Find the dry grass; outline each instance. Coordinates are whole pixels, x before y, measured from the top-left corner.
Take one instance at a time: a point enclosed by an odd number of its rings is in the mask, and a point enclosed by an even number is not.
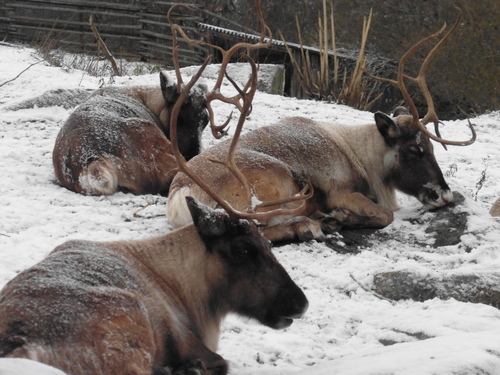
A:
[[[354,68],[349,72],[347,66],[341,71],[337,53],[333,10],[331,5],[329,15],[327,9],[327,1],[323,0],[323,12],[318,18],[319,69],[312,66],[310,52],[304,48],[298,17],[296,21],[299,41],[301,48],[300,62],[296,59],[289,46],[285,43],[286,48],[291,60],[298,81],[307,96],[320,100],[334,101],[360,109],[369,110],[380,96],[373,98],[373,91],[363,77],[364,69],[366,65],[365,45],[370,27],[372,12],[369,16],[364,18],[360,50]]]
[[[100,86],[113,83],[115,75],[140,75],[156,73],[165,68],[157,64],[140,62],[133,62],[122,59],[113,59],[113,63],[109,58],[101,55],[102,45],[97,46],[95,55],[67,52],[59,48],[61,35],[63,30],[57,30],[53,27],[52,30],[41,38],[39,43],[36,44],[35,48],[42,59],[50,64],[50,65],[67,69],[75,69],[83,71],[86,74],[95,77],[100,77]],[[104,79],[108,77],[107,81]]]

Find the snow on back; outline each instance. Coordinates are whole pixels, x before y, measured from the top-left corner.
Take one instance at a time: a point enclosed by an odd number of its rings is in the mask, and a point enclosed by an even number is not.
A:
[[[310,307],[305,316],[283,331],[276,331],[231,315],[222,328],[219,353],[229,361],[231,374],[382,374],[497,374],[500,370],[498,359],[500,316],[498,310],[490,306],[447,300],[432,299],[424,302],[384,300],[370,291],[375,273],[407,269],[421,276],[444,277],[450,273],[483,275],[496,274],[500,266],[500,220],[489,217],[488,211],[500,194],[500,150],[498,146],[500,113],[495,112],[473,119],[478,135],[477,143],[466,147],[449,147],[447,152],[439,144],[434,147],[437,160],[451,189],[467,197],[465,208],[471,212],[466,232],[460,244],[434,248],[432,235],[425,232],[423,224],[437,215],[424,209],[415,198],[397,195],[401,210],[395,213],[395,222],[379,233],[382,239],[357,254],[340,254],[322,243],[292,244],[275,248],[274,253],[309,299]],[[82,196],[57,186],[52,166],[51,155],[57,133],[71,111],[58,107],[8,111],[0,108],[0,287],[24,269],[40,261],[56,246],[70,239],[81,239],[101,241],[145,238],[170,231],[170,227],[163,216],[166,198],[152,195],[137,196],[121,193],[104,197]],[[257,92],[244,131],[248,132],[291,116],[302,116],[335,124],[358,125],[373,122],[373,114],[340,105],[280,97]],[[77,70],[67,71],[41,63],[34,66],[12,82],[0,87],[0,104],[7,104],[39,95],[50,88],[76,88],[97,89],[100,81]],[[14,77],[36,59],[31,49],[0,45],[0,83]],[[468,139],[470,133],[465,120],[445,121],[440,130],[444,139]],[[158,74],[142,76],[115,77],[117,86],[158,85]],[[222,123],[233,109],[228,105],[214,103],[216,122]],[[213,87],[218,68],[209,66],[203,78],[208,87]],[[203,133],[203,148],[216,143],[208,130]],[[225,80],[221,90],[228,94],[236,92]],[[247,75],[233,73],[232,77],[245,84]],[[416,246],[417,242],[428,243],[428,247]],[[149,203],[137,216],[133,213]],[[195,68],[187,68],[187,77]]]
[[[65,373],[53,367],[42,364],[38,362],[26,359],[14,358],[0,358],[0,375],[65,375]]]

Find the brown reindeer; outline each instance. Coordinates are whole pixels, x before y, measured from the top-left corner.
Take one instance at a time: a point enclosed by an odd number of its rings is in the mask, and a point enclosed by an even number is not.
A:
[[[185,374],[181,369],[198,368],[201,374],[226,374],[228,364],[216,353],[221,321],[230,311],[252,318],[274,329],[284,329],[305,313],[308,305],[306,297],[271,253],[268,241],[264,239],[252,221],[235,218],[202,205],[193,199],[187,199],[194,223],[165,235],[140,241],[124,241],[103,243],[87,241],[70,241],[56,248],[46,259],[18,275],[6,285],[0,294],[0,356],[32,359],[58,368],[72,375],[120,375],[171,374]]]
[[[225,213],[203,206],[193,199],[187,199],[194,223],[166,235],[139,241],[126,241],[102,243],[86,241],[70,241],[56,248],[46,259],[20,274],[6,285],[0,295],[0,356],[33,359],[61,369],[69,374],[166,374],[168,369],[205,366],[210,374],[227,374],[227,363],[216,352],[221,321],[230,311],[253,318],[275,330],[287,327],[307,310],[307,299],[271,253],[268,241],[263,238],[251,221],[234,218]]]
[[[169,121],[171,109],[179,96],[177,83],[161,71],[159,87],[136,86],[132,87],[107,87],[98,90],[83,103],[75,109],[59,132],[53,151],[53,164],[57,179],[62,186],[85,195],[110,195],[122,190],[136,194],[157,193],[166,194],[177,167],[169,138],[170,125]],[[193,89],[183,104],[178,119],[179,145],[182,155],[189,159],[201,152],[201,133],[208,123],[208,115],[206,107],[206,86],[200,84]]]
[[[227,374],[227,362],[216,353],[221,321],[230,311],[252,318],[274,329],[283,329],[305,313],[308,303],[304,294],[272,254],[269,242],[259,232],[253,220],[262,218],[258,213],[215,210],[203,205],[193,198],[186,199],[194,223],[162,236],[139,241],[100,242],[70,241],[56,248],[46,259],[15,277],[0,293],[0,356],[31,359],[54,366],[72,375],[106,375]],[[181,170],[191,173],[178,147],[176,125],[182,106],[209,60],[182,90],[171,114],[172,151]],[[253,74],[245,89],[239,89],[242,108],[237,127],[239,133],[249,110],[257,85],[255,64],[250,60]],[[230,153],[222,159],[231,167],[234,158]],[[267,44],[259,43],[253,48],[262,48]],[[208,188],[207,193],[218,199]],[[231,99],[219,96],[220,100]],[[244,48],[245,42],[237,47]]]
[[[429,107],[429,113],[420,122],[416,108],[403,82],[404,78],[412,79],[403,74],[405,62],[420,45],[438,36],[444,29],[417,43],[402,58],[399,64],[397,84],[410,108],[411,116],[406,110],[398,109],[392,118],[380,112],[375,114],[375,124],[355,127],[328,124],[298,117],[286,119],[275,125],[260,128],[242,136],[235,157],[236,163],[249,182],[256,197],[251,203],[241,192],[245,190],[234,176],[221,166],[212,166],[212,159],[216,160],[230,147],[228,142],[222,143],[194,158],[188,163],[191,170],[234,207],[241,210],[255,206],[258,212],[279,208],[296,208],[296,213],[272,218],[263,230],[266,237],[273,242],[285,240],[304,240],[323,237],[324,233],[337,230],[341,227],[358,228],[382,228],[393,222],[393,211],[398,209],[395,193],[396,189],[417,198],[428,207],[432,208],[444,206],[452,200],[452,194],[435,159],[430,138],[443,144],[466,145],[475,142],[475,133],[471,124],[472,137],[469,141],[459,142],[446,140],[429,132],[424,125],[433,120],[437,127],[438,121],[425,80],[426,67],[435,52],[457,27],[460,17],[456,24],[426,57],[419,75],[414,81],[422,88]],[[192,196],[213,207],[215,203],[207,194],[183,174],[178,174],[173,180],[169,193],[167,216],[173,227],[180,227],[190,221],[184,200],[186,196]],[[304,205],[288,201],[280,203],[281,199],[301,192],[307,184],[313,185],[312,196]],[[258,205],[259,201],[275,200],[275,205]]]

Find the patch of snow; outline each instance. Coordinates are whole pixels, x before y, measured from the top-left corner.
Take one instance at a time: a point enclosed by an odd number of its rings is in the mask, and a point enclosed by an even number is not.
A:
[[[380,232],[384,239],[356,254],[341,254],[316,241],[274,248],[274,253],[309,299],[310,307],[305,316],[283,331],[275,331],[232,315],[224,322],[218,352],[229,361],[231,374],[337,374],[419,374],[500,374],[500,312],[487,305],[435,299],[424,302],[406,301],[387,301],[370,292],[375,273],[408,269],[422,276],[444,276],[451,272],[470,274],[497,274],[500,267],[500,242],[499,219],[489,217],[488,211],[500,194],[500,126],[500,111],[473,118],[478,136],[476,143],[466,147],[449,147],[447,152],[439,145],[434,146],[436,157],[451,189],[467,197],[466,204],[471,216],[461,244],[434,249],[422,223],[430,220],[436,214],[427,210],[414,198],[398,194],[399,211],[395,213],[394,223]],[[52,150],[58,132],[71,110],[56,106],[9,111],[0,107],[0,287],[20,272],[41,260],[56,246],[70,239],[82,239],[100,241],[146,238],[172,230],[163,216],[167,198],[151,195],[137,196],[123,193],[100,197],[79,195],[57,185],[52,166]],[[243,131],[248,132],[291,116],[302,116],[335,124],[356,125],[373,122],[373,114],[341,105],[288,98],[256,92],[253,109]],[[39,95],[49,89],[99,88],[100,80],[77,70],[66,70],[40,63],[28,70],[15,80],[0,87],[0,104],[6,105]],[[38,59],[31,48],[2,46],[0,50],[0,83],[7,81]],[[445,121],[441,133],[444,138],[461,140],[470,137],[466,120]],[[122,86],[159,84],[158,73],[144,76],[115,77],[115,84]],[[213,106],[217,122],[222,123],[234,108],[216,101]],[[215,84],[217,67],[208,66],[202,81],[210,88]],[[207,129],[203,135],[203,148],[209,147],[217,142]],[[234,88],[225,81],[221,88],[227,96],[236,94]],[[248,79],[246,73],[233,79],[243,83]],[[132,213],[150,203],[138,216]],[[194,68],[186,68],[186,77],[193,74]],[[430,244],[426,247],[413,245],[417,241]],[[36,370],[37,374],[58,374]],[[480,183],[484,170],[486,178]]]

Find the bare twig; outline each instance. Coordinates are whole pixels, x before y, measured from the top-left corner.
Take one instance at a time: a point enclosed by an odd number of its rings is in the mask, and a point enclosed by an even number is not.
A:
[[[349,274],[349,275],[353,281],[357,283],[364,291],[374,295],[376,297],[382,300],[384,300],[389,302],[392,304],[396,303],[392,300],[385,297],[366,287],[360,282],[350,273]]]
[[[149,202],[146,205],[140,208],[133,212],[133,216],[136,217],[137,217],[139,212],[145,209],[151,205],[153,203]]]
[[[9,237],[10,239],[10,236],[2,233],[0,233],[0,236]]]
[[[138,215],[140,214],[138,213],[142,211],[153,204],[152,202],[148,202],[146,205],[138,209],[132,213],[133,217],[136,217],[145,218],[145,216]],[[151,217],[157,217],[166,216],[166,214],[156,214]]]
[[[33,66],[45,60],[41,60],[34,63],[33,63],[27,67],[27,68],[20,72],[17,76],[12,79],[6,81],[0,84],[0,87],[4,86],[6,84],[15,80],[16,79]]]
[[[99,45],[101,49],[105,56],[111,64],[113,69],[113,71],[116,76],[120,76],[121,75],[116,62],[114,58],[109,51],[107,47],[101,37],[96,27],[92,16],[90,16],[89,22],[90,26]]]

